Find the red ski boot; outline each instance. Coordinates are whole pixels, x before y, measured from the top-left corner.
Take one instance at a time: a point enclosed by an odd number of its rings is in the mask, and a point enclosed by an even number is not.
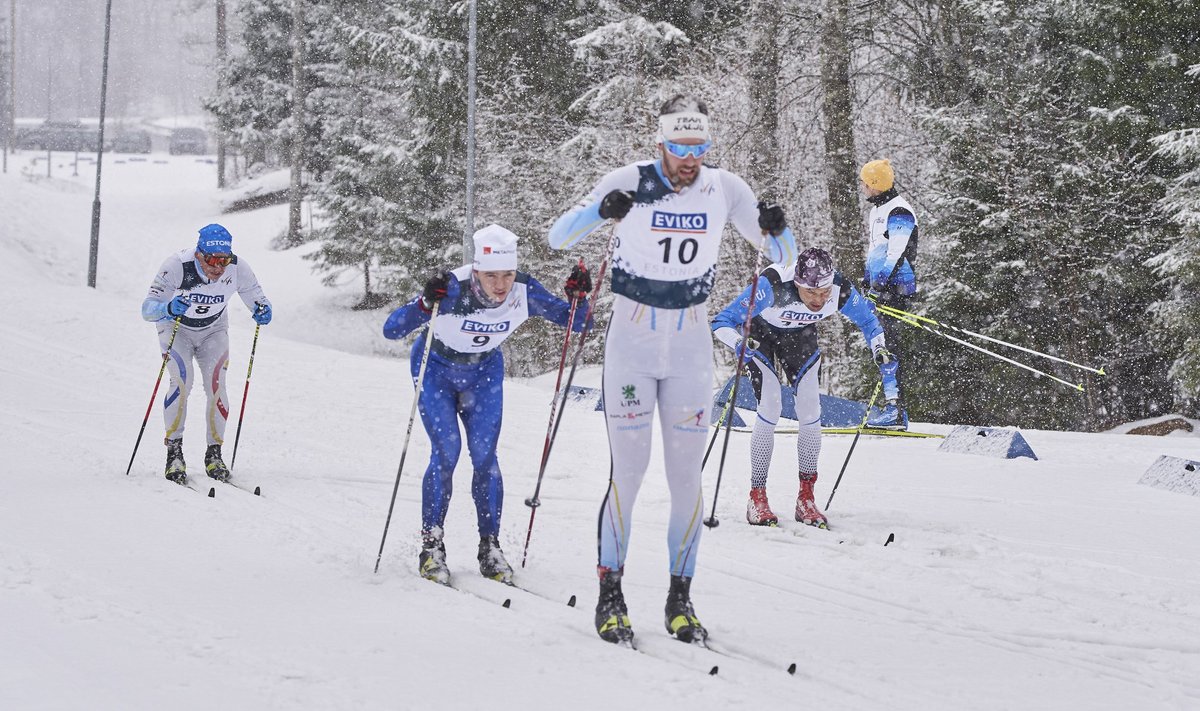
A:
[[[778,518],[771,510],[767,499],[765,487],[763,488],[751,488],[746,514],[749,524],[757,526],[777,526]]]
[[[796,504],[795,519],[802,523],[824,529],[828,528],[826,516],[817,508],[814,499],[814,487],[817,480],[817,474],[800,472],[800,486]]]

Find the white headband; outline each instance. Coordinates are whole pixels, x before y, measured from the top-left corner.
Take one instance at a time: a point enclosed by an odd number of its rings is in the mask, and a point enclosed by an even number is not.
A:
[[[659,117],[659,140],[676,141],[683,139],[699,139],[706,142],[711,141],[708,116],[698,112],[678,112],[674,113],[664,114]]]

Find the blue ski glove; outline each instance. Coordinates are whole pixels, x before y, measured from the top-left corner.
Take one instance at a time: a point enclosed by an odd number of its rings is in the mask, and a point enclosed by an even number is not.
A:
[[[176,295],[171,301],[167,303],[166,308],[167,314],[172,318],[178,317],[185,313],[190,307],[190,301],[185,297],[181,295]]]
[[[255,302],[256,307],[251,316],[258,325],[268,325],[272,319],[272,306],[268,303]]]
[[[758,350],[760,343],[752,338],[747,339],[741,339],[733,346],[735,354],[741,352],[743,341],[745,341],[745,349],[741,363],[747,363],[753,358],[766,365],[770,368],[770,363],[766,356]]]

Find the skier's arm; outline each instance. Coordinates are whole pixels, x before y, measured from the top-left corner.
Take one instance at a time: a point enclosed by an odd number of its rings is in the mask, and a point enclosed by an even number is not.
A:
[[[270,308],[271,303],[265,294],[255,274],[248,263],[240,259],[237,263],[238,293],[246,307],[253,313],[259,308],[258,304],[264,304]]]
[[[533,277],[529,277],[527,284],[527,293],[529,314],[552,322],[564,327],[568,326],[568,318],[570,314],[570,303],[552,294]],[[570,326],[572,331],[577,332],[583,331],[585,324],[584,318],[588,311],[588,302],[585,298],[579,300]],[[589,317],[587,325],[591,326]]]
[[[171,318],[167,308],[168,303],[173,299],[183,280],[182,262],[175,258],[168,258],[159,268],[144,300],[141,306],[141,314],[144,320],[154,322]]]
[[[889,213],[886,226],[887,246],[886,253],[883,258],[870,266],[870,277],[871,287],[877,290],[885,288],[898,263],[903,257],[916,226],[915,216],[908,210],[902,207],[896,207]]]
[[[389,339],[399,339],[426,323],[430,320],[431,312],[424,309],[421,302],[421,296],[417,295],[409,302],[393,311],[387,318],[383,327],[383,335]]]
[[[756,284],[757,290],[755,296],[754,311],[750,313],[750,288],[748,287],[733,301],[713,318],[711,325],[715,337],[722,343],[731,348],[736,348],[742,337],[741,331],[749,313],[750,318],[756,316],[774,303],[773,288],[765,276],[760,276]]]
[[[789,227],[785,227],[781,234],[777,236],[766,234],[759,226],[758,220],[759,216],[758,202],[753,192],[747,183],[737,175],[722,170],[724,192],[729,201],[729,219],[744,239],[753,245],[767,257],[770,262],[787,266],[794,262],[797,254],[794,236]]]
[[[587,195],[569,211],[558,218],[549,233],[548,240],[553,249],[571,249],[606,221],[600,216],[600,205],[606,195],[613,190],[627,190],[636,191],[639,178],[636,164],[620,168],[605,175]]]
[[[839,307],[839,311],[856,325],[863,334],[866,343],[873,353],[881,349],[886,349],[886,343],[883,329],[880,323],[875,306],[871,301],[865,298],[848,281],[842,280],[839,274],[842,289]]]

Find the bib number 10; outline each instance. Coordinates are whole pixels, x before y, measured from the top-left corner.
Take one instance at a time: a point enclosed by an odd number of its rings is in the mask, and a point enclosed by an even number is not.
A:
[[[691,237],[682,239],[679,243],[677,250],[678,262],[685,265],[691,263],[695,258],[697,254],[699,245],[697,240]],[[667,237],[658,241],[657,244],[663,246],[663,263],[670,263],[672,255],[672,246],[673,238]]]

